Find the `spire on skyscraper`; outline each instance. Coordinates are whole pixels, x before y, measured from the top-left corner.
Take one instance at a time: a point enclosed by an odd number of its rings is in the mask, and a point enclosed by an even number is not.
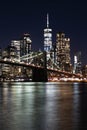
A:
[[[49,14],[47,12],[47,28],[49,28]]]

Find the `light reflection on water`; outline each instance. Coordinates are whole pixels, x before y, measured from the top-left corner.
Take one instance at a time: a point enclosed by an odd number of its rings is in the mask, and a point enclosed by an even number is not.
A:
[[[86,101],[87,97],[87,84],[69,83],[43,83],[37,82],[39,83],[28,82],[30,83],[24,82],[15,82],[13,83],[6,83],[0,84],[0,130],[82,130],[87,129],[87,105]]]

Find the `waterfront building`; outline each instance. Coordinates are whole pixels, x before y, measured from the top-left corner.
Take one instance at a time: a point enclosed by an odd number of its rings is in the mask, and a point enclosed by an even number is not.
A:
[[[2,59],[2,49],[0,47],[0,59]]]
[[[50,52],[52,48],[52,29],[49,28],[49,15],[47,13],[47,25],[45,29],[44,30],[44,51],[46,51],[47,55],[47,60],[51,59],[50,58]]]
[[[17,53],[15,52],[17,52],[15,47],[13,46],[8,45],[7,48],[4,49],[2,53],[2,58],[4,61],[8,61],[15,62],[17,59]],[[7,78],[11,78],[9,77],[14,75],[14,67],[11,65],[7,64],[3,64],[2,69],[2,75],[6,77]]]
[[[30,35],[27,33],[26,33],[21,37],[20,42],[20,55],[23,56],[29,54],[31,51],[31,44],[32,40],[31,42]]]
[[[82,68],[82,73],[83,77],[87,79],[87,65],[84,65]]]
[[[2,58],[2,49],[0,47],[0,61]],[[0,64],[0,77],[2,74],[2,64]]]
[[[20,40],[12,40],[11,42],[11,46],[14,46],[16,48],[17,58],[17,62],[20,62]]]
[[[51,58],[53,61],[54,64],[56,61],[56,46],[54,44],[51,50]]]
[[[17,57],[17,50],[15,46],[8,45],[7,48],[6,47],[2,53],[2,59],[9,61],[13,61],[11,62],[16,61]]]
[[[28,58],[28,54],[30,54],[31,50],[31,46],[32,40],[31,42],[30,34],[26,33],[21,37],[20,42],[20,55],[21,59],[20,60],[21,62],[25,62],[28,63],[28,59],[25,60],[25,59],[21,57],[25,57],[24,56]]]
[[[70,68],[71,64],[70,51],[70,38],[66,38],[64,33],[63,32],[59,32],[57,35],[56,40],[56,51],[57,49],[56,56],[56,61],[58,65],[58,66],[61,70],[70,71],[72,70],[70,70],[71,66]]]
[[[81,56],[81,52],[80,51],[76,53],[75,52],[74,59],[74,68],[73,73],[75,73],[78,74],[76,73],[82,74],[82,70],[80,69],[82,69]]]

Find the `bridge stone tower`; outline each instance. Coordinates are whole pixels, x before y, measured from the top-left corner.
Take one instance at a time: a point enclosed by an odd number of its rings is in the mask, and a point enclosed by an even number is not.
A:
[[[43,58],[44,63],[43,68],[37,68],[37,67],[32,69],[33,74],[32,75],[32,81],[37,82],[47,82],[48,81],[47,72],[47,58],[46,60],[47,56],[46,58],[46,52],[43,52],[43,56],[44,60]]]

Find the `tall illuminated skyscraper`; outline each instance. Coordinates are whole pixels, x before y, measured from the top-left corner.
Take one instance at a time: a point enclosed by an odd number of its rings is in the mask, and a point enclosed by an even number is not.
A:
[[[30,35],[27,33],[26,32],[20,40],[20,55],[23,56],[29,54],[31,51],[31,42],[32,42],[30,38]]]
[[[82,68],[81,64],[82,66],[81,59],[81,52],[80,51],[78,52],[74,55],[74,68],[73,73],[77,73],[81,74],[82,72],[81,68]]]
[[[44,28],[44,51],[48,52],[47,53],[47,58],[51,57],[50,56],[49,52],[51,51],[52,47],[52,29],[49,28],[49,15],[47,13],[47,26],[45,30]]]
[[[63,70],[69,71],[70,61],[71,63],[70,52],[70,38],[65,38],[65,34],[63,32],[59,32],[57,35],[57,41],[56,39],[57,43],[56,41],[57,55],[57,62],[60,69]]]
[[[11,46],[12,46],[16,47],[17,51],[16,49],[17,53],[17,61],[21,62],[20,61],[20,40],[12,40],[11,42]]]

